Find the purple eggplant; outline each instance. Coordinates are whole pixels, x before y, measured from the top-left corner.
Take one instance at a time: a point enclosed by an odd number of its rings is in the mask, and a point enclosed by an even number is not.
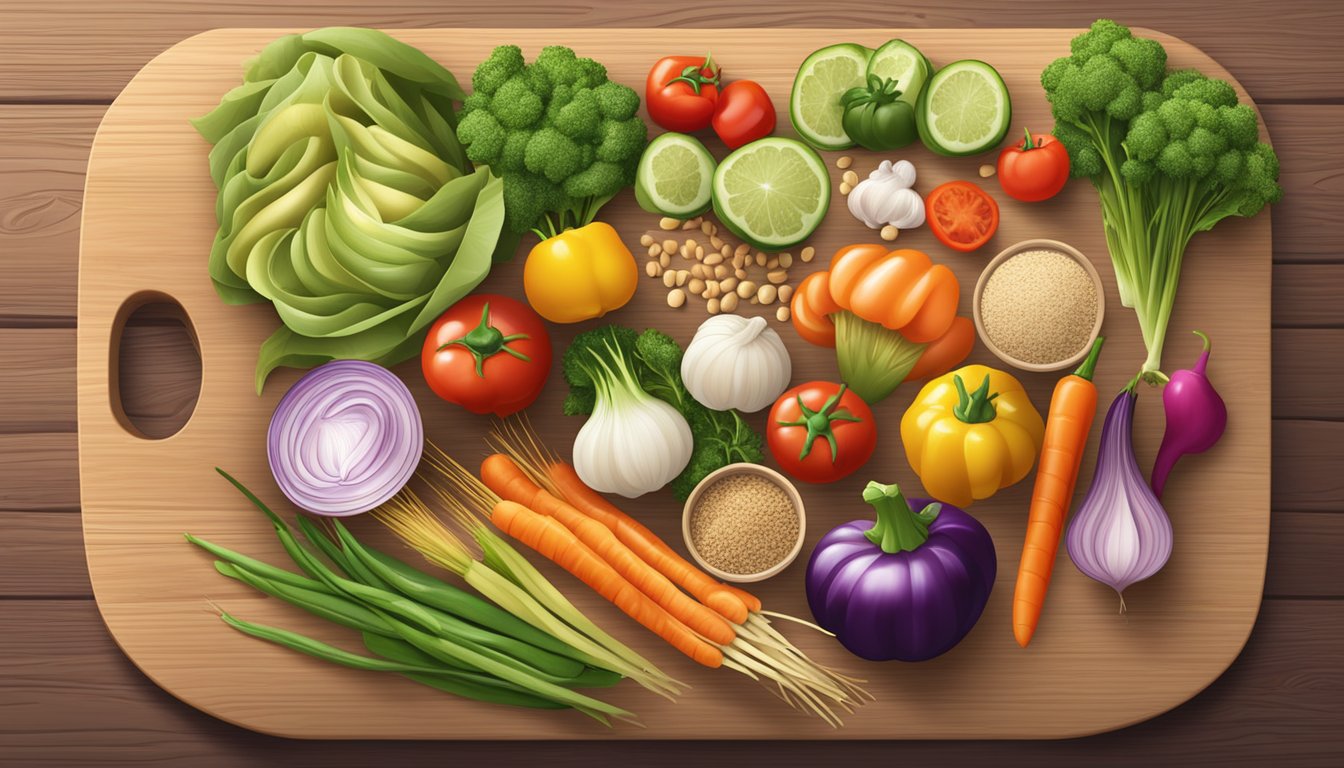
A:
[[[1205,452],[1217,443],[1225,431],[1227,420],[1227,407],[1205,374],[1212,344],[1203,332],[1194,331],[1205,343],[1200,357],[1192,369],[1178,371],[1172,374],[1163,391],[1163,400],[1166,422],[1165,432],[1152,472],[1150,484],[1156,496],[1160,498],[1169,475],[1179,459],[1185,455]]]
[[[994,584],[998,564],[992,539],[982,524],[960,509],[923,498],[907,502],[897,486],[870,482],[863,492],[863,499],[875,508],[877,521],[855,520],[827,532],[815,548],[807,568],[806,583],[808,603],[818,624],[835,634],[848,651],[868,660],[922,661],[941,655],[959,643],[979,620]]]

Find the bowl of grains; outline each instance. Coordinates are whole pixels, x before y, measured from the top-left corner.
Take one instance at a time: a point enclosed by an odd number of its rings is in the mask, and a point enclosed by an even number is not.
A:
[[[708,475],[695,487],[685,504],[682,525],[685,542],[693,559],[711,574],[723,580],[737,582],[757,582],[778,574],[795,559],[801,550],[805,531],[805,515],[801,497],[794,486],[782,475],[764,466],[747,463],[736,463],[721,468]]]
[[[1035,239],[1018,243],[1004,250],[989,262],[978,279],[973,298],[973,317],[980,339],[999,359],[1016,368],[1035,372],[1056,371],[1075,366],[1085,357],[1100,331],[1104,315],[1104,293],[1099,275],[1089,260],[1073,247],[1055,240]]]

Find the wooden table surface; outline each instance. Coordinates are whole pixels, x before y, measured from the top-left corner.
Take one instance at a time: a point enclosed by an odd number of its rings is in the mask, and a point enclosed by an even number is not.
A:
[[[921,0],[894,5],[834,0],[825,3],[591,2],[299,1],[197,6],[178,0],[47,0],[40,2],[0,3],[0,765],[364,765],[543,759],[560,766],[629,761],[726,765],[763,758],[780,765],[811,765],[858,759],[1043,766],[1156,764],[1339,765],[1344,755],[1344,622],[1344,359],[1344,156],[1339,126],[1344,123],[1344,5],[1328,0],[1309,2],[1234,0],[1204,4],[1151,0],[1089,4],[976,2],[956,6]],[[1241,657],[1203,693],[1166,715],[1119,732],[1065,742],[765,743],[535,743],[297,742],[247,732],[199,713],[157,688],[122,655],[101,623],[88,583],[80,531],[74,396],[76,280],[81,196],[89,144],[107,104],[147,59],[188,35],[213,27],[354,24],[383,27],[504,26],[1085,26],[1098,14],[1180,36],[1221,61],[1257,100],[1281,160],[1285,202],[1273,211],[1273,508],[1269,564],[1261,617]],[[190,413],[199,369],[181,327],[151,314],[135,319],[124,352],[123,400],[142,430],[168,433]],[[1219,386],[1236,387],[1235,372],[1227,371]]]

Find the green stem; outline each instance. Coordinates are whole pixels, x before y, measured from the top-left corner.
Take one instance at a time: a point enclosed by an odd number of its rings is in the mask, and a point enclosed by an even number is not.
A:
[[[530,362],[531,357],[507,346],[510,342],[529,339],[528,334],[517,334],[505,335],[489,323],[489,302],[484,304],[479,324],[462,337],[449,341],[438,347],[439,352],[451,346],[460,345],[467,349],[475,360],[475,372],[478,377],[484,378],[483,367],[486,360],[501,352],[506,353],[524,362]]]
[[[924,544],[929,536],[928,528],[941,511],[941,504],[936,502],[930,504],[917,513],[913,511],[896,484],[883,484],[872,481],[863,490],[863,499],[876,510],[876,523],[864,535],[887,554],[903,551],[914,551]]]
[[[1097,337],[1087,357],[1073,375],[1088,381],[1092,380],[1097,362],[1105,339],[1102,335]]]
[[[1027,151],[1035,148],[1031,134],[1028,128],[1024,127],[1024,131],[1025,137],[1022,151]]]
[[[969,424],[987,423],[993,421],[997,415],[996,408],[992,401],[997,398],[999,393],[989,393],[990,377],[987,373],[980,385],[973,393],[968,393],[963,380],[959,374],[954,374],[953,381],[959,396],[958,405],[954,407],[953,413],[961,422]]]
[[[830,447],[832,464],[838,459],[838,448],[832,425],[837,421],[859,422],[863,420],[842,409],[833,411],[845,393],[848,386],[842,383],[837,392],[827,399],[821,407],[814,411],[808,408],[803,401],[801,393],[797,397],[797,405],[803,416],[797,420],[786,422],[777,422],[779,426],[806,427],[807,433],[803,447],[798,457],[800,461],[808,457],[815,441],[820,438],[825,438]]]

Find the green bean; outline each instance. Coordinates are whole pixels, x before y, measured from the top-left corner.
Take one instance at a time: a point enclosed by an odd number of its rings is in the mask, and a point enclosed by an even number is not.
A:
[[[300,513],[297,518],[297,524],[300,531],[307,540],[312,544],[336,566],[334,570],[338,573],[358,578],[352,571],[346,556],[320,529],[316,524]]]
[[[223,562],[216,562],[216,569],[222,574],[248,585],[263,593],[277,598],[327,620],[359,631],[395,636],[395,632],[384,620],[362,605],[351,600],[324,592],[268,580],[241,567]]]
[[[250,571],[269,580],[306,588],[310,588],[314,581],[306,576],[282,569],[239,553],[195,536],[189,533],[183,535],[189,542],[222,560]]]
[[[601,666],[597,660],[496,606],[453,585],[429,575],[358,541],[338,520],[335,527],[337,534],[352,559],[361,560],[366,566],[398,592],[423,604],[428,605],[541,649],[591,665]]]
[[[223,612],[220,617],[232,627],[245,634],[280,645],[316,658],[356,669],[397,673],[427,685],[467,698],[485,702],[544,708],[567,707],[564,703],[521,691],[511,684],[483,675],[435,666],[413,665],[359,655],[286,630],[240,620]]]
[[[388,637],[373,633],[364,633],[365,647],[375,654],[398,662],[428,666],[444,662],[425,653],[406,641]],[[567,688],[589,688],[612,687],[624,679],[621,674],[607,670],[589,667],[563,684]]]
[[[507,681],[515,683],[541,696],[568,704],[591,716],[608,715],[623,719],[633,719],[633,714],[618,707],[520,672],[513,668],[484,657],[470,649],[420,631],[409,625],[401,622],[391,622],[402,638],[430,656],[451,663],[464,663]]]

